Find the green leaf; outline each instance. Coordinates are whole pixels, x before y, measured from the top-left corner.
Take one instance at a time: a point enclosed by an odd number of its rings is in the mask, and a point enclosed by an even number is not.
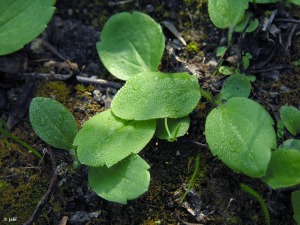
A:
[[[218,47],[216,51],[216,55],[217,57],[221,57],[227,50],[227,47],[225,46],[221,46],[219,47]]]
[[[31,41],[44,31],[53,14],[55,9],[53,6],[55,4],[55,0],[1,0],[0,9],[0,55],[5,55],[21,49],[23,46]]]
[[[141,195],[148,190],[149,185],[150,181],[150,175],[148,171],[150,167],[144,160],[137,155],[133,154],[108,169],[106,166],[100,167],[89,167],[88,180],[89,184],[93,191],[106,200],[119,203],[126,204],[128,200],[136,199]]]
[[[146,72],[130,78],[126,83],[119,91],[114,98],[111,104],[112,110],[114,114],[121,118],[129,120],[144,120],[162,118],[178,118],[183,117],[191,113],[194,108],[197,104],[201,96],[200,95],[199,85],[196,77],[192,76],[187,73],[176,73],[170,74],[158,72]]]
[[[248,23],[249,20],[253,15],[254,14],[248,11],[246,11],[244,17],[241,22],[236,25],[234,29],[235,32],[243,32],[244,29]],[[259,24],[258,20],[256,19],[252,20],[251,20],[248,27],[247,26],[246,32],[252,32],[257,29],[257,28]]]
[[[250,82],[255,82],[256,78],[256,76],[252,75],[248,75],[247,73],[246,78],[248,78]]]
[[[297,135],[299,132],[300,134],[300,111],[296,108],[292,106],[282,106],[280,109],[280,116],[282,121],[284,125],[292,135]]]
[[[261,208],[265,218],[266,224],[268,225],[272,224],[270,222],[270,214],[266,204],[264,200],[260,194],[250,187],[244,184],[240,184],[241,189],[245,191],[250,195],[256,199],[260,204]]]
[[[157,119],[156,122],[156,127],[155,136],[161,139],[168,140],[174,140],[178,137],[185,135],[189,128],[190,123],[190,119],[187,115],[186,117],[178,118],[174,119],[168,118],[167,121],[168,128],[170,132],[170,137],[166,129],[165,124],[165,119]]]
[[[48,144],[56,148],[67,150],[70,150],[74,148],[72,144],[75,137],[78,131],[76,122],[73,116],[64,105],[55,100],[48,98],[38,97],[33,99],[30,105],[29,112],[30,120],[32,127],[37,135],[44,141]]]
[[[254,101],[243,97],[234,97],[229,99],[227,103],[219,107],[212,110],[208,115],[205,126],[205,134],[208,145],[213,155],[217,156],[219,158],[229,167],[236,172],[241,172],[251,177],[261,177],[265,175],[270,160],[271,150],[276,148],[276,137],[271,116],[267,113],[263,107]]]
[[[300,184],[300,149],[286,149],[278,148],[276,151],[272,152],[271,160],[268,169],[267,174],[261,179],[274,189],[288,187]]]
[[[157,71],[159,65],[162,57],[165,45],[165,40],[160,25],[155,22],[155,21],[145,14],[138,12],[133,12],[132,14],[128,13],[120,13],[110,18],[105,25],[100,36],[101,41],[97,43],[97,50],[102,62],[109,71],[112,74],[118,78],[123,80],[127,80],[131,77],[139,73],[147,71]]]
[[[287,0],[290,2],[297,5],[300,5],[300,0]]]
[[[294,213],[294,217],[293,215],[295,221],[296,221],[298,225],[300,224],[300,190],[299,190],[292,192],[291,196],[292,204]]]
[[[208,12],[211,20],[214,25],[219,28],[228,28],[234,26],[240,22],[243,19],[245,10],[248,8],[248,0],[208,0]]]
[[[108,167],[110,167],[128,156],[132,153],[137,153],[142,150],[151,139],[154,134],[156,125],[155,120],[139,121],[130,121],[119,118],[112,114],[111,110],[107,110],[96,115],[85,122],[76,137],[74,142],[74,146],[78,146],[77,151],[78,160],[83,164],[94,167],[106,165]]]
[[[277,148],[286,149],[291,149],[300,150],[300,140],[296,139],[289,139],[285,141]]]
[[[249,80],[246,76],[238,74],[234,74],[236,75],[232,75],[225,81],[220,93],[218,94],[216,98],[216,102],[221,102],[221,100],[228,100],[233,97],[245,97],[245,98],[249,97],[251,90],[251,84]]]
[[[235,74],[234,73],[234,69],[228,66],[220,66],[218,70],[219,72],[220,73],[226,76],[229,75]]]

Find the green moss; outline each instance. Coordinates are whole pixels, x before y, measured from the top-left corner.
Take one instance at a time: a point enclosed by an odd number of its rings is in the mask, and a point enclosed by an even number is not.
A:
[[[66,104],[70,91],[66,84],[66,83],[59,81],[52,81],[54,82],[48,81],[42,81],[38,83],[36,91],[35,96],[44,97],[49,97],[53,98],[58,101],[62,103],[62,104]]]
[[[5,215],[5,217],[16,217],[19,224],[24,223],[32,214],[36,206],[47,189],[47,185],[50,179],[43,172],[43,176],[35,175],[31,176],[28,178],[25,176],[21,176],[17,172],[16,179],[17,177],[16,184],[12,184],[7,182],[0,192],[0,210],[2,215]]]
[[[236,217],[237,216],[233,216],[229,218],[227,222],[227,224],[233,224],[231,225],[237,224],[241,224],[240,218]]]
[[[188,52],[193,53],[199,53],[200,52],[199,47],[197,43],[193,41],[191,41],[187,46],[187,48]]]
[[[186,4],[186,6],[191,7],[196,7],[194,8],[199,9],[203,7],[203,5],[207,3],[207,0],[183,0],[184,4]]]

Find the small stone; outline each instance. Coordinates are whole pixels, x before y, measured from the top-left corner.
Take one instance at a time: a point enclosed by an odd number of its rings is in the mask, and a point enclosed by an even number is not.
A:
[[[73,10],[72,9],[68,9],[67,14],[70,16],[74,15],[73,14]]]
[[[67,179],[66,181],[66,178],[63,178],[58,184],[59,188],[60,187],[65,183],[66,183]]]
[[[149,4],[146,6],[146,8],[147,12],[151,13],[155,10],[154,9],[153,5]]]
[[[93,91],[93,100],[97,102],[100,102],[102,99],[102,95],[101,91],[96,89],[96,90]]]
[[[208,62],[205,64],[208,66],[216,67],[217,66],[217,62],[215,58],[213,58]]]
[[[76,189],[77,197],[80,198],[84,197],[84,195],[83,191],[81,187],[79,187]]]
[[[100,214],[102,212],[91,212],[93,213],[89,213],[89,217],[92,218],[97,218]]]
[[[281,85],[279,89],[281,92],[285,93],[290,91],[290,89],[284,85]]]
[[[83,211],[78,211],[76,212],[70,217],[70,221],[68,221],[72,224],[84,223],[85,222],[89,220],[89,216],[87,212]]]

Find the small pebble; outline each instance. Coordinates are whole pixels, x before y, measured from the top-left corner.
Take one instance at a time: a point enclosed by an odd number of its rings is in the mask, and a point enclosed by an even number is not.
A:
[[[89,216],[87,212],[83,211],[78,211],[74,213],[70,218],[69,222],[72,224],[84,223],[85,222],[89,220]]]
[[[70,16],[74,15],[73,14],[73,10],[72,9],[68,9],[67,14]]]
[[[91,212],[93,213],[89,213],[89,217],[92,218],[97,218],[100,214],[102,212]]]
[[[100,102],[102,99],[102,95],[101,91],[96,89],[96,90],[93,91],[93,100],[97,102]]]
[[[147,12],[151,13],[155,10],[154,9],[153,5],[149,4],[146,6],[146,8]]]

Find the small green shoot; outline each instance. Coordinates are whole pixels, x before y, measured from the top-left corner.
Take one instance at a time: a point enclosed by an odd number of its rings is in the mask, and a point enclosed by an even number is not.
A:
[[[234,28],[234,31],[237,32],[243,32],[245,28],[246,29],[245,32],[252,32],[257,29],[258,25],[259,24],[257,19],[253,20],[251,19],[253,15],[254,14],[246,10],[244,17],[241,22],[237,24]]]
[[[219,57],[223,56],[226,52],[227,51],[227,47],[225,46],[221,46],[217,48],[216,52],[216,56]]]
[[[190,125],[190,120],[188,116],[184,117],[174,119],[170,118],[158,119],[156,121],[156,128],[155,135],[157,138],[167,140],[171,142],[175,141],[178,137],[185,135]]]
[[[216,97],[215,102],[220,103],[223,101],[221,100],[228,100],[233,97],[243,97],[248,98],[251,92],[251,83],[248,78],[244,75],[240,74],[234,74],[236,75],[231,75],[230,77],[226,79],[220,92]]]
[[[7,138],[9,138],[13,140],[14,141],[27,149],[41,159],[43,159],[42,155],[38,152],[31,146],[20,139],[14,135],[10,132],[8,131],[8,127],[7,127],[5,122],[1,117],[0,120],[0,133],[2,134],[4,139],[5,139],[6,145],[9,145]]]
[[[284,125],[287,129],[292,135],[298,135],[296,134],[300,133],[300,110],[292,106],[282,106],[280,109],[280,118]]]
[[[208,12],[211,20],[214,25],[219,28],[223,29],[228,28],[228,46],[230,46],[233,32],[236,25],[242,21],[244,17],[245,11],[248,7],[248,0],[208,0]]]
[[[248,186],[244,184],[240,184],[241,189],[245,191],[250,195],[256,199],[259,202],[264,215],[265,219],[267,225],[270,225],[271,223],[269,211],[264,200],[259,193],[258,193],[254,190]]]
[[[196,176],[197,176],[200,165],[200,156],[198,153],[195,160],[195,167],[192,175],[187,188],[179,203],[182,204],[185,198],[193,186],[195,182]]]

